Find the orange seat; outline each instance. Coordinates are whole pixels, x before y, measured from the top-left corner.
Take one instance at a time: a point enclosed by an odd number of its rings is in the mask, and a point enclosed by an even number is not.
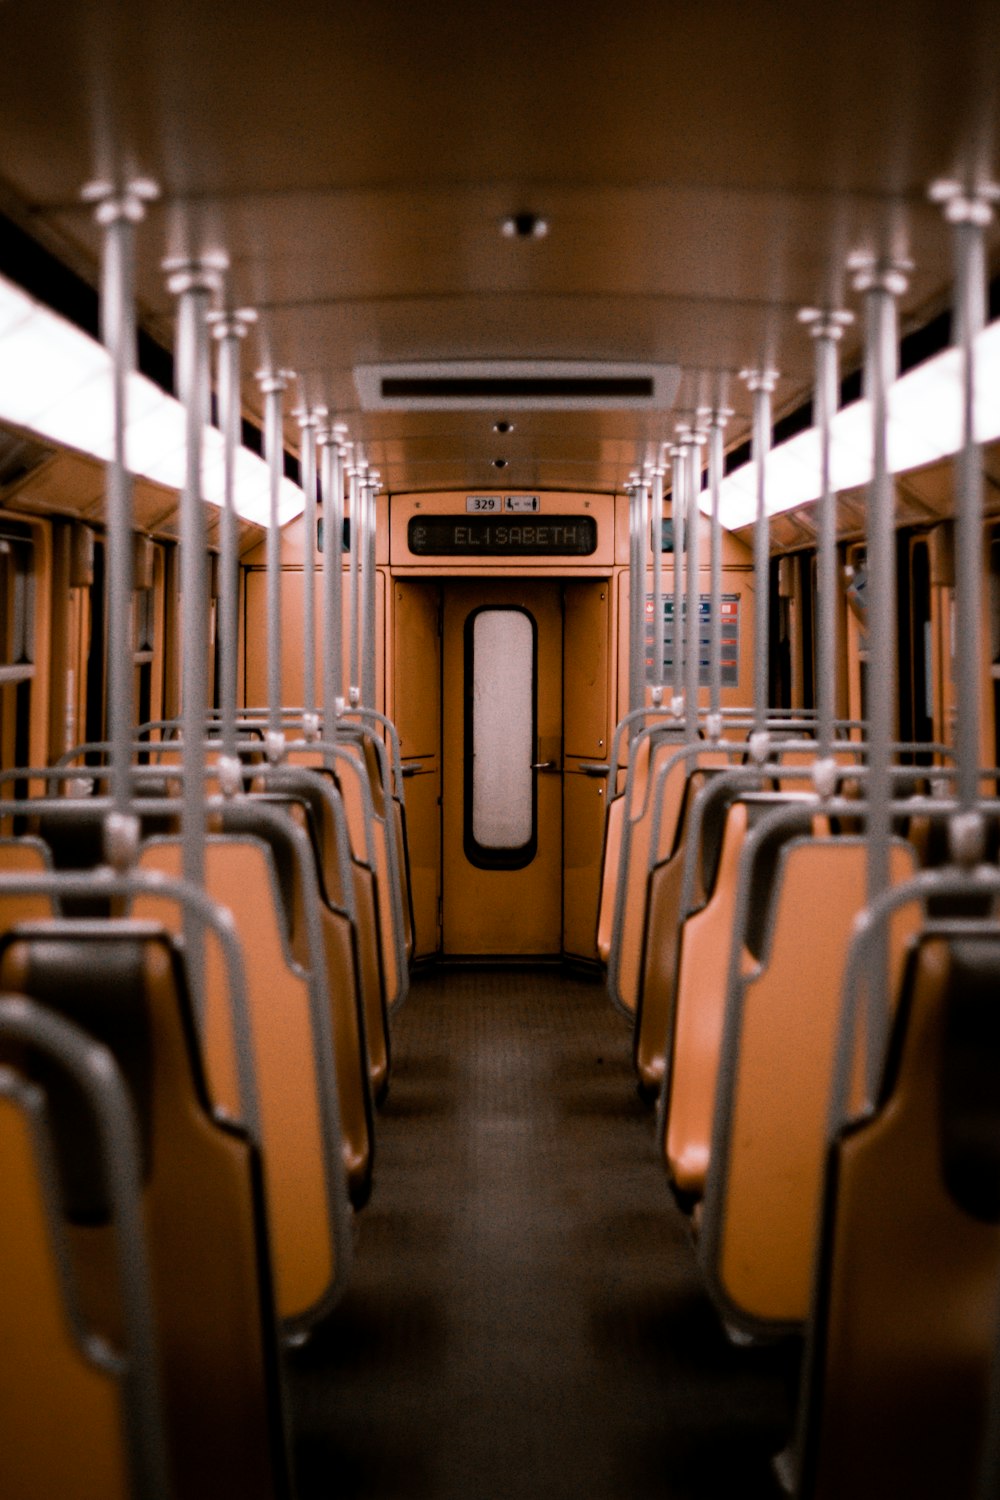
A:
[[[271,847],[279,879],[290,954],[307,974],[315,965],[310,907],[318,919],[324,960],[322,980],[329,1011],[337,1078],[344,1165],[353,1206],[362,1207],[370,1195],[374,1158],[373,1105],[354,927],[349,913],[331,903],[326,885],[324,864],[315,829],[323,788],[315,788],[309,772],[287,772],[264,780],[270,791],[225,803],[217,815],[224,833],[246,833],[260,838]],[[269,809],[280,808],[306,835],[302,844],[294,840],[278,819],[257,816],[262,804]],[[294,788],[303,788],[303,795],[297,797]],[[318,789],[318,799],[309,794]]]
[[[315,980],[294,962],[283,923],[280,890],[271,849],[255,836],[209,836],[205,849],[205,889],[213,900],[233,914],[245,953],[250,1029],[259,1103],[266,1200],[279,1313],[290,1328],[308,1328],[332,1306],[346,1276],[350,1251],[349,1229],[344,1216],[343,1166],[326,996]],[[237,1071],[227,982],[217,944],[206,943],[205,994],[201,1033],[211,1099],[238,1117]],[[182,851],[177,840],[152,840],[142,849],[138,869],[179,877]],[[136,916],[150,916],[179,931],[179,916],[173,905],[147,894],[134,902]]]
[[[710,1160],[701,1224],[700,1259],[729,1322],[754,1333],[805,1321],[813,1281],[834,1058],[842,1008],[844,967],[854,924],[866,905],[867,850],[862,839],[821,837],[826,818],[806,813],[805,823],[781,815],[758,845],[742,881],[735,930],[753,961],[728,993]],[[891,927],[893,971],[898,982],[914,920],[900,915]],[[891,880],[899,884],[914,872],[913,850],[897,839],[891,850]]]
[[[707,1171],[711,1125],[729,959],[729,940],[734,915],[738,863],[747,829],[747,803],[737,800],[727,808],[714,887],[704,906],[685,919],[678,937],[677,977],[675,983],[672,1043],[666,1064],[664,1126],[664,1146],[669,1176],[681,1193],[701,1196]]]
[[[798,1440],[799,1495],[815,1500],[881,1500],[892,1494],[912,1500],[976,1500],[987,1492],[977,1486],[1000,1315],[1000,1040],[996,1006],[1000,983],[1000,934],[995,926],[955,924],[951,930],[924,933],[910,961],[895,1019],[880,1097],[874,1115],[844,1128],[831,1149],[820,1263]]]
[[[634,1063],[642,1093],[651,1099],[659,1095],[664,1080],[676,974],[677,946],[682,918],[681,905],[688,816],[698,793],[705,784],[706,771],[695,768],[688,773],[671,848],[665,849],[660,839],[660,856],[649,872],[645,890],[641,951],[641,972],[636,1011],[633,1046]]]
[[[645,888],[651,861],[651,843],[654,821],[659,823],[661,849],[671,847],[688,767],[688,754],[675,738],[665,740],[653,729],[644,731],[633,745],[625,793],[608,972],[609,993],[616,1006],[634,1015],[640,982]]]
[[[140,1206],[142,1188],[137,1143],[122,1079],[110,1053],[74,1026],[23,997],[0,996],[0,1349],[0,1493],[24,1500],[48,1500],[55,1495],[72,1495],[80,1500],[167,1499],[166,1460],[152,1330],[153,1323]],[[52,1191],[51,1165],[58,1155],[58,1111],[29,1061],[43,1058],[50,1073],[69,1064],[84,1106],[98,1126],[104,1150],[116,1156],[115,1185],[108,1192],[117,1263],[130,1281],[118,1348],[102,1347],[83,1327],[63,1253],[64,1232]]]
[[[282,1390],[277,1361],[276,1325],[256,1148],[241,1128],[214,1115],[208,1100],[182,962],[166,932],[154,922],[58,920],[21,924],[0,943],[0,983],[64,1015],[108,1047],[124,1076],[139,1123],[144,1218],[172,1493],[188,1500],[216,1500],[224,1493],[271,1500],[286,1493],[287,1477]],[[115,1228],[109,1215],[93,1121],[55,1069],[32,1061],[31,1068],[52,1099],[57,1128],[58,1206],[80,1317],[113,1348],[121,1347],[123,1310],[119,1304]],[[79,1494],[75,1485],[51,1493]]]
[[[297,769],[306,769],[331,781],[342,803],[351,849],[354,904],[365,1016],[365,1032],[372,1092],[377,1102],[383,1101],[389,1085],[391,1053],[388,1013],[390,992],[384,962],[387,940],[383,939],[382,904],[377,873],[376,843],[373,828],[374,816],[369,787],[359,774],[356,758],[339,749],[322,751],[291,751],[288,764]],[[340,880],[328,857],[324,860],[331,882]],[[336,841],[326,840],[325,848],[331,856]]]

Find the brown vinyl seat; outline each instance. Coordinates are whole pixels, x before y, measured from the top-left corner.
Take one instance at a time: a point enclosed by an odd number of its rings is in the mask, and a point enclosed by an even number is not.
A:
[[[261,803],[283,809],[305,831],[314,862],[325,963],[325,981],[333,1036],[345,1169],[352,1203],[357,1209],[367,1202],[371,1190],[375,1148],[373,1101],[365,1027],[364,999],[354,924],[348,911],[332,902],[327,882],[328,867],[336,868],[336,858],[323,858],[324,791],[312,772],[291,771],[266,780],[267,791],[225,804],[219,816],[225,833],[245,833],[262,838],[271,846],[280,883],[290,951],[297,962],[307,973],[312,965],[306,909],[305,873],[302,869],[298,848],[274,820],[257,818],[255,810]]]
[[[625,803],[623,794],[619,794],[610,801],[606,811],[599,890],[596,944],[599,958],[606,966],[610,956],[618,872],[620,865]]]
[[[863,840],[822,836],[826,818],[805,810],[779,816],[757,844],[742,883],[734,931],[751,961],[728,994],[699,1251],[703,1269],[729,1323],[749,1333],[769,1334],[800,1326],[807,1317],[814,1272],[833,1068],[841,1015],[844,968],[854,923],[866,904],[867,851]],[[898,982],[914,920],[908,913],[897,916],[891,928],[893,972]],[[913,850],[903,840],[894,840],[889,861],[893,885],[914,873]]]
[[[403,949],[407,963],[412,960],[414,945],[413,910],[409,879],[409,859],[406,829],[405,805],[402,797],[393,788],[388,750],[378,733],[368,729],[363,736],[362,743],[377,813],[386,824],[388,838],[392,839],[394,848],[394,862],[399,888],[399,912],[403,926]]]
[[[242,1128],[219,1117],[209,1103],[183,965],[167,932],[156,922],[56,920],[19,925],[0,940],[0,982],[65,1017],[108,1047],[128,1087],[139,1124],[145,1225],[171,1491],[186,1500],[215,1500],[228,1493],[268,1500],[289,1495],[283,1395],[277,1358],[276,1324],[257,1148]],[[81,1318],[114,1348],[122,1343],[114,1226],[110,1219],[92,1120],[72,1080],[46,1059],[28,1058],[31,1071],[47,1094],[54,1123],[56,1201]],[[50,1493],[78,1494],[76,1486]]]
[[[291,954],[272,845],[255,835],[209,835],[205,848],[205,890],[216,903],[232,913],[244,949],[253,1058],[258,1091],[266,1202],[279,1315],[290,1331],[306,1331],[330,1310],[341,1290],[349,1266],[350,1233],[344,1210],[343,1166],[327,996],[319,977],[322,967],[307,974]],[[230,1114],[238,1113],[237,1068],[227,981],[218,944],[206,942],[205,996],[201,1032],[210,1097]],[[143,846],[138,868],[178,877],[182,867],[182,850],[178,841],[157,839]],[[181,921],[175,905],[146,894],[134,902],[135,915],[153,917],[175,932]],[[260,806],[257,815],[262,821],[269,809]]]
[[[387,987],[387,1007],[389,1014],[405,999],[408,987],[406,964],[407,951],[412,951],[412,934],[407,932],[408,897],[404,897],[401,872],[397,867],[396,854],[400,839],[396,805],[385,784],[388,776],[384,747],[370,735],[364,735],[359,742],[345,739],[342,746],[358,760],[358,774],[365,777],[374,805],[375,869],[383,947],[383,964]],[[349,786],[342,761],[338,760],[335,771],[345,800],[358,797],[360,788],[356,785]],[[392,877],[395,870],[399,879]]]
[[[609,991],[614,1004],[633,1015],[636,1011],[641,980],[646,887],[650,866],[672,849],[686,781],[692,766],[694,752],[686,752],[675,737],[655,728],[646,730],[634,748],[624,800],[622,838],[615,903],[615,928],[611,939],[608,974]],[[655,824],[658,830],[656,851],[651,848]]]
[[[698,855],[705,898],[703,906],[685,916],[679,936],[670,1047],[667,1055],[662,1118],[664,1153],[670,1180],[683,1199],[701,1199],[707,1174],[737,896],[740,859],[749,827],[777,807],[796,798],[794,793],[740,791],[721,778],[704,794],[712,815],[703,819]]]
[[[165,1453],[140,1202],[142,1189],[137,1144],[124,1084],[109,1052],[75,1027],[21,996],[1,995],[0,1000],[0,1350],[0,1493],[28,1500],[71,1494],[79,1500],[169,1500]],[[69,1268],[52,1167],[60,1148],[50,1093],[39,1083],[37,1061],[54,1073],[69,1064],[90,1119],[97,1123],[104,1177],[114,1176],[108,1192],[118,1274],[127,1278],[120,1324],[124,1336],[114,1349],[96,1339],[80,1317]]]
[[[687,776],[669,850],[660,838],[657,857],[648,874],[644,895],[641,952],[641,971],[633,1039],[633,1058],[641,1094],[650,1099],[658,1097],[664,1082],[676,971],[677,945],[682,917],[681,907],[688,818],[697,795],[720,768],[696,764]],[[696,889],[696,898],[703,899]]]
[[[370,871],[369,880],[375,906],[386,1015],[390,1014],[405,996],[405,977],[401,971],[397,941],[395,901],[391,887],[386,823],[376,810],[367,768],[361,748],[355,744],[337,742],[336,752],[291,751],[288,758],[291,764],[310,766],[331,774],[343,801],[353,853],[360,866]]]
[[[977,1488],[1000,1311],[1000,1089],[1000,930],[984,923],[926,931],[911,954],[894,1022],[881,1091],[874,1114],[841,1130],[830,1149],[818,1280],[807,1352],[805,1389],[799,1423],[797,1495],[810,1500],[881,1500],[892,1494],[912,1500],[976,1500],[986,1492]]]
[[[104,837],[107,814],[107,806],[93,805],[87,798],[67,799],[64,806],[28,815],[28,825],[48,848],[53,869],[70,872],[92,870],[105,863]],[[60,909],[66,917],[98,917],[119,914],[105,896],[61,896]],[[148,774],[132,778],[133,794],[148,800],[166,798],[170,789],[165,778]],[[176,830],[178,825],[177,812],[144,813],[139,820],[144,837]]]
[[[281,768],[283,776],[305,770],[329,783],[341,801],[350,845],[354,906],[371,1086],[376,1103],[383,1102],[388,1090],[391,1065],[391,1041],[388,1015],[389,991],[385,974],[381,906],[376,864],[376,845],[370,822],[371,803],[358,776],[355,758],[339,751],[332,757],[333,768],[326,766],[324,753],[293,751]],[[335,841],[328,834],[323,836],[323,862],[330,891],[340,889],[339,869],[331,867]],[[325,810],[317,826],[324,827]]]
[[[44,841],[33,835],[26,835],[16,838],[0,838],[0,875],[44,875],[52,870],[52,862],[50,850]],[[48,897],[7,888],[0,892],[0,934],[22,921],[48,918],[52,912],[52,903]]]

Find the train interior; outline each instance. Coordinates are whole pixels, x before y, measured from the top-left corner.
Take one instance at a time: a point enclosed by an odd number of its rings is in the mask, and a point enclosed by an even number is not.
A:
[[[983,0],[777,5],[345,5],[179,0],[21,0],[0,8],[0,630],[0,1495],[16,1500],[646,1500],[991,1500],[1000,1495],[1000,188],[1000,10]]]

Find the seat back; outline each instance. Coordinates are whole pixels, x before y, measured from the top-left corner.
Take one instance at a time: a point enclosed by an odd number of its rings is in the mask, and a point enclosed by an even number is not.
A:
[[[342,1289],[350,1263],[350,1230],[347,1218],[335,1069],[327,998],[323,987],[321,942],[312,944],[319,968],[308,974],[293,959],[272,845],[253,835],[210,835],[205,846],[205,889],[213,900],[232,913],[245,953],[249,1023],[259,1104],[266,1201],[279,1314],[289,1330],[307,1329],[328,1312]],[[237,1072],[227,982],[218,944],[207,942],[201,1035],[212,1101],[231,1112]],[[179,841],[156,839],[143,846],[138,868],[178,877],[183,861]],[[136,915],[153,916],[174,931],[180,930],[177,909],[147,894],[135,902]]]
[[[613,922],[608,963],[608,990],[613,1003],[630,1015],[636,1011],[640,981],[645,887],[652,858],[651,841],[656,823],[661,847],[668,850],[673,845],[676,821],[693,755],[654,729],[646,729],[633,745],[628,768],[621,828],[621,847],[618,863]]]
[[[620,864],[624,822],[625,799],[620,793],[611,799],[606,810],[599,892],[596,944],[599,958],[605,964],[609,963],[615,908],[615,895]]]
[[[29,1500],[72,1494],[83,1500],[167,1500],[170,1494],[141,1207],[142,1185],[134,1120],[122,1078],[109,1052],[74,1026],[23,997],[0,996],[0,1349],[0,1493]],[[113,1348],[96,1337],[81,1317],[60,1209],[56,1161],[75,1122],[52,1104],[61,1084],[75,1089],[87,1128],[96,1129],[101,1188],[107,1198],[114,1242],[113,1267],[121,1286],[121,1338]],[[56,1089],[46,1089],[38,1076],[46,1070]]]
[[[317,849],[323,887],[331,905],[349,916],[353,926],[360,1001],[363,1011],[362,1027],[367,1055],[370,1090],[376,1101],[384,1098],[388,1086],[391,1063],[391,1044],[382,961],[379,918],[373,868],[352,849],[344,802],[333,774],[323,766],[307,767],[296,765],[269,769],[262,786],[288,791],[305,802],[309,809],[309,825]]]
[[[648,1097],[657,1097],[663,1085],[669,1031],[671,1027],[678,938],[682,919],[681,900],[688,819],[696,797],[706,783],[707,771],[696,767],[687,777],[672,848],[651,851],[653,862],[648,875],[643,899],[644,913],[641,949],[641,970],[633,1039],[633,1057],[641,1091]]]
[[[231,1492],[266,1500],[288,1494],[283,1396],[277,1361],[275,1317],[257,1151],[242,1129],[215,1116],[208,1101],[183,965],[165,930],[155,922],[105,920],[26,923],[0,938],[0,983],[67,1017],[109,1049],[125,1080],[145,1138],[143,1201],[170,1472],[175,1495],[199,1500]],[[64,1149],[56,1158],[57,1196],[81,1318],[114,1348],[121,1343],[121,1310],[114,1256],[114,1226],[108,1221],[99,1181],[90,1173],[92,1127],[79,1112],[79,1091],[49,1071],[43,1085],[57,1099]],[[124,1017],[131,1018],[131,1038],[121,1029]]]
[[[328,896],[325,868],[317,830],[317,803],[324,795],[309,772],[297,772],[294,779],[305,778],[306,784],[298,794],[287,776],[266,783],[275,789],[225,804],[220,813],[222,828],[231,834],[245,832],[260,838],[270,846],[282,891],[284,912],[289,919],[289,947],[294,960],[308,973],[316,962],[310,947],[310,925],[307,919],[307,884],[318,892],[317,912],[322,936],[326,999],[329,1009],[337,1076],[344,1163],[351,1202],[359,1208],[370,1195],[374,1157],[373,1102],[355,931],[350,912],[334,906]],[[262,802],[269,808],[279,808],[305,833],[305,841],[296,841],[273,819],[256,816]],[[315,865],[314,879],[308,882],[302,859],[308,850]]]
[[[701,819],[701,840],[692,837],[685,855],[685,889],[680,897],[687,911],[679,936],[671,1041],[666,1060],[662,1117],[665,1158],[670,1179],[682,1195],[703,1196],[708,1164],[737,898],[741,853],[750,826],[796,795],[742,790],[722,778],[706,790],[702,805],[719,814]],[[705,891],[704,905],[691,911],[692,871],[698,866]]]
[[[412,950],[412,931],[409,926],[409,898],[403,887],[403,873],[398,859],[403,840],[399,807],[389,791],[387,758],[384,745],[372,735],[365,735],[360,745],[345,742],[345,748],[359,759],[359,768],[371,790],[374,803],[375,867],[380,915],[380,926],[384,942],[383,963],[388,989],[387,1001],[389,1014],[404,1001],[408,992],[408,955]]]
[[[846,1495],[871,1500],[898,1493],[912,1500],[974,1500],[986,1422],[991,1371],[1000,1309],[1000,1047],[1000,933],[995,927],[956,926],[925,932],[911,956],[896,1013],[882,1089],[874,1115],[842,1131],[831,1148],[817,1289],[809,1341],[799,1437],[800,1492],[824,1500]]]
[[[30,835],[17,838],[0,838],[0,875],[44,875],[52,870],[51,856],[47,845],[39,838]],[[42,894],[20,891],[7,885],[0,890],[0,931],[4,931],[22,921],[46,918],[51,915],[52,907],[50,899]]]
[[[342,797],[354,858],[370,871],[369,881],[378,915],[377,928],[385,1004],[387,1016],[406,996],[405,956],[401,940],[399,892],[393,890],[390,875],[394,853],[390,846],[385,822],[376,812],[364,757],[359,747],[339,743],[313,750],[294,750],[289,753],[291,764],[329,770]],[[363,901],[363,892],[358,891],[359,903]]]
[[[807,1317],[813,1279],[834,1061],[842,1008],[845,963],[853,927],[867,900],[867,851],[862,839],[825,837],[818,831],[826,817],[814,816],[783,838],[785,814],[778,813],[770,828],[751,834],[744,856],[734,927],[734,946],[744,949],[752,963],[730,971],[709,1166],[699,1244],[701,1264],[729,1322],[751,1333],[770,1333],[801,1324]],[[893,973],[898,981],[915,920],[910,911],[898,914],[891,927]],[[894,839],[890,859],[891,881],[898,885],[914,873],[913,850],[904,841]]]

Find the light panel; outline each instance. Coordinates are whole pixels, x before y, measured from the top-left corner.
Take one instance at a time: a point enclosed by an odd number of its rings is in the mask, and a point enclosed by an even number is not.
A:
[[[0,277],[0,420],[50,442],[107,463],[113,452],[112,365],[104,346],[8,281]],[[130,472],[179,492],[184,482],[186,416],[182,404],[142,374],[130,373],[127,384],[126,460]],[[241,445],[236,454],[235,509],[239,517],[265,527],[269,524],[268,468],[264,460]],[[223,439],[217,427],[205,428],[202,493],[208,503],[221,507],[224,498]],[[278,523],[285,524],[305,509],[301,488],[283,476]]]
[[[897,378],[889,392],[888,458],[890,473],[899,474],[935,463],[958,452],[962,442],[961,355],[951,347]],[[772,448],[766,459],[766,510],[771,516],[817,500],[821,493],[819,432],[811,428]],[[871,413],[868,401],[863,398],[837,411],[831,425],[831,478],[835,493],[868,485],[873,474]],[[1000,324],[989,325],[978,338],[976,353],[974,428],[979,444],[1000,439]],[[754,522],[756,515],[755,469],[751,461],[724,478],[720,494],[720,515],[725,528],[738,529]],[[704,513],[710,513],[710,495],[703,491],[699,502]]]

